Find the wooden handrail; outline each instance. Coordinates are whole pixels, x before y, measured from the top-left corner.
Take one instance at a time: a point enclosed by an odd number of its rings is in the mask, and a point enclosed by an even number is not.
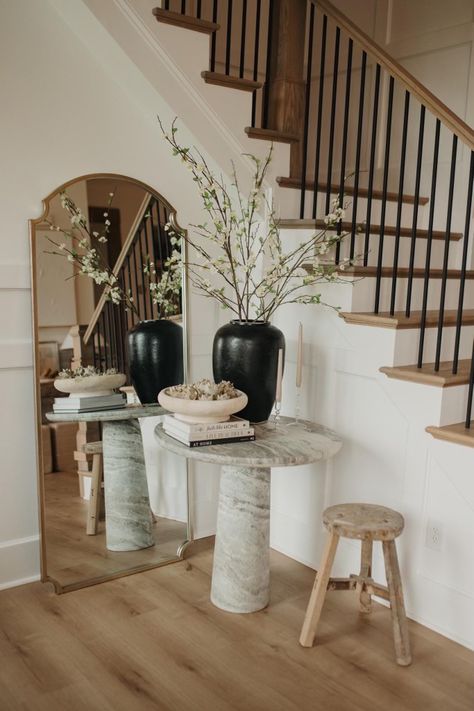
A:
[[[128,253],[128,251],[136,235],[139,226],[143,218],[148,207],[151,195],[148,191],[146,193],[135,217],[123,246],[112,271],[117,277]],[[106,296],[108,289],[106,286],[98,302],[83,338],[84,344],[87,344],[94,330],[106,302]]]
[[[378,45],[346,16],[342,13],[328,0],[311,0],[316,7],[323,10],[340,28],[345,30],[363,49],[393,76],[404,84],[407,89],[434,115],[472,150],[474,150],[474,130],[431,92],[408,71]]]

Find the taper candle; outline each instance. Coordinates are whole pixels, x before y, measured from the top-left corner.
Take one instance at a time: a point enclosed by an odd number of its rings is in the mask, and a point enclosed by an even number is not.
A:
[[[297,349],[296,370],[296,387],[300,388],[302,384],[303,355],[303,326],[301,322],[299,322],[298,333]]]
[[[282,387],[283,365],[283,349],[280,348],[278,352],[277,376],[276,387],[275,401],[280,404],[282,397]]]

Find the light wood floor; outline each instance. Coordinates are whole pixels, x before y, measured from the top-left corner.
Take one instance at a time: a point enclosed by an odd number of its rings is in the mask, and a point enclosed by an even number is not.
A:
[[[272,551],[272,600],[267,610],[249,615],[234,615],[217,610],[209,601],[212,543],[209,538],[190,547],[186,561],[56,597],[48,585],[34,584],[0,592],[0,711],[232,711],[474,711],[474,654],[413,622],[410,627],[414,659],[412,667],[400,668],[394,662],[388,609],[376,605],[371,617],[360,616],[351,593],[329,592],[322,618],[320,644],[310,650],[299,647],[298,637],[314,574],[310,569]]]
[[[48,575],[58,581],[62,586],[73,585],[83,581],[98,579],[142,566],[157,565],[176,557],[178,547],[186,538],[186,523],[158,517],[154,525],[155,546],[143,550],[126,552],[112,552],[107,550],[105,538],[105,521],[100,521],[98,534],[90,537],[86,533],[86,521],[88,502],[79,497],[77,473],[60,472],[45,475],[45,525],[46,555]]]

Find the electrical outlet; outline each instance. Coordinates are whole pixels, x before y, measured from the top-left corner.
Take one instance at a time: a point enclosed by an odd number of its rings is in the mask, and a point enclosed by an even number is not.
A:
[[[426,533],[426,538],[425,545],[433,550],[438,551],[442,551],[443,547],[443,528],[441,523],[430,519],[427,524]]]

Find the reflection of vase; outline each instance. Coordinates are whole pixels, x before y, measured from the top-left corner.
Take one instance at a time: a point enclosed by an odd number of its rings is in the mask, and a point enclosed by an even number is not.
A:
[[[278,358],[279,348],[285,350],[285,341],[283,333],[268,322],[258,321],[243,322],[234,320],[220,328],[215,335],[213,347],[213,371],[215,381],[230,380],[234,386],[248,395],[248,405],[238,415],[255,423],[267,420],[272,410],[275,398]]]
[[[164,388],[183,382],[183,331],[181,326],[173,321],[165,320],[148,320],[137,323],[127,334],[130,377],[141,404],[156,404],[158,393]]]

